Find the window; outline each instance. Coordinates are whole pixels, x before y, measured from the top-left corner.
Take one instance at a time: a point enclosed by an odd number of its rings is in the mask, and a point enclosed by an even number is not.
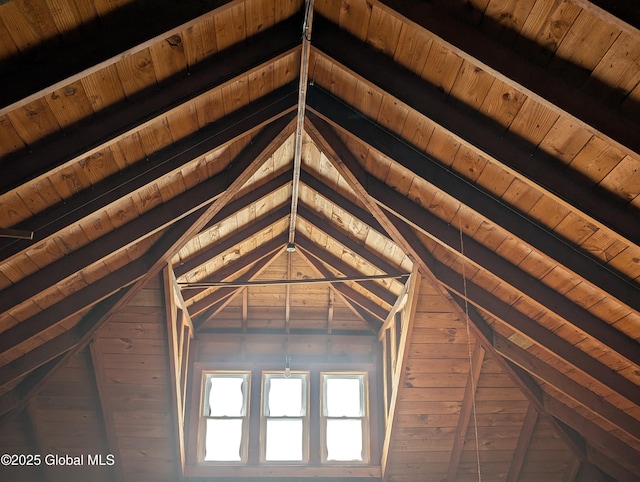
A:
[[[254,366],[246,370],[202,370],[201,394],[199,398],[199,430],[193,435],[198,454],[194,463],[217,468],[215,473],[229,474],[228,470],[238,470],[240,465],[253,475],[260,465],[278,466],[281,474],[286,466],[305,465],[313,466],[318,474],[322,474],[322,467],[329,471],[331,465],[367,465],[376,459],[377,442],[369,440],[371,435],[376,436],[375,427],[370,427],[371,417],[369,411],[369,371],[330,371],[310,370],[311,365],[305,365],[306,370],[293,371],[286,376],[282,370],[262,370]]]
[[[248,405],[248,398],[250,378],[250,372],[221,372],[219,373],[207,373],[204,377],[203,417],[204,421],[204,449],[203,460],[209,462],[245,462],[247,457]]]
[[[264,435],[263,454],[263,460],[267,462],[304,462],[308,460],[307,442],[309,429],[307,393],[308,389],[308,375],[303,373],[295,373],[286,378],[283,374],[267,373],[263,375],[263,400],[262,427]]]
[[[323,462],[368,462],[368,419],[366,374],[322,373],[322,410],[321,423],[324,443],[323,452]]]

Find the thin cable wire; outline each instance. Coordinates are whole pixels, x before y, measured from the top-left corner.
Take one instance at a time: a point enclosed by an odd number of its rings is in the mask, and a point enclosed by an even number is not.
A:
[[[477,420],[476,400],[475,395],[476,391],[473,358],[471,346],[471,340],[469,316],[469,307],[467,297],[467,283],[464,258],[464,245],[462,227],[462,222],[459,220],[460,254],[461,252],[464,301],[468,354],[471,386],[472,408],[472,413],[473,417],[476,447],[476,456],[478,477],[478,481],[482,482],[479,445],[478,427]]]

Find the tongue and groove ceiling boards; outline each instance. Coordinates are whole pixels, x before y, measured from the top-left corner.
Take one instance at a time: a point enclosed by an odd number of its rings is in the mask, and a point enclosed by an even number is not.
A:
[[[272,358],[288,353],[325,360],[373,360],[379,362],[382,416],[378,458],[365,469],[326,472],[335,479],[412,482],[485,480],[582,482],[639,480],[640,454],[640,20],[635,3],[579,0],[384,0],[315,0],[304,34],[305,2],[301,0],[138,0],[12,0],[0,2],[0,446],[7,453],[113,453],[119,462],[112,466],[13,470],[14,480],[208,480],[201,473],[184,476],[188,431],[187,371],[181,371],[180,360]]]

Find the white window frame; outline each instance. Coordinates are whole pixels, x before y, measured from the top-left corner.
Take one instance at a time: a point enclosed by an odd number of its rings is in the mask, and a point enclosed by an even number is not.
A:
[[[251,372],[235,370],[231,371],[219,371],[203,371],[202,376],[199,433],[199,442],[198,444],[200,448],[198,456],[200,463],[216,465],[243,465],[247,463],[248,457],[249,424],[250,406],[251,382]],[[234,419],[242,419],[242,429],[240,447],[240,461],[228,460],[205,460],[207,421],[211,419],[227,420]],[[243,406],[242,415],[237,417],[219,416],[212,416],[206,413],[209,405],[209,397],[210,393],[209,384],[211,379],[216,377],[223,378],[243,378],[244,380],[242,389],[243,393]]]
[[[310,416],[310,371],[290,371],[290,377],[286,377],[282,371],[263,371],[261,377],[261,399],[260,422],[260,461],[262,464],[275,465],[307,465],[309,461]],[[282,461],[284,460],[267,460],[266,456],[267,446],[267,421],[287,419],[289,417],[271,417],[268,413],[268,389],[269,381],[274,378],[299,378],[303,380],[303,385],[302,402],[304,409],[304,415],[300,417],[292,417],[292,419],[302,419],[302,460]]]
[[[365,465],[369,464],[370,450],[370,421],[368,372],[342,371],[320,371],[320,416],[321,442],[321,463],[328,465]],[[327,421],[333,418],[327,415],[326,382],[330,378],[339,379],[356,379],[360,380],[360,392],[362,407],[362,415],[358,417],[337,417],[338,420],[360,420],[362,428],[362,460],[328,460],[327,435]]]

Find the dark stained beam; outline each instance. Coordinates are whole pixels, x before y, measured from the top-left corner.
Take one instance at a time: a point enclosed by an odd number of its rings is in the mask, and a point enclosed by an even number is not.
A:
[[[466,305],[463,298],[451,291],[451,296],[460,307],[466,311],[470,328],[479,341],[488,352],[492,353],[497,362],[536,408],[540,414],[548,415],[558,434],[564,441],[575,455],[583,462],[583,466],[600,473],[600,469],[606,473],[629,474],[628,470],[620,463],[604,455],[604,459],[610,462],[608,466],[592,457],[588,440],[589,433],[594,426],[598,436],[598,430],[604,431],[588,420],[586,424],[569,423],[565,418],[565,414],[556,407],[548,408],[550,398],[545,394],[529,373],[499,355],[493,346],[493,330],[474,307]],[[605,438],[617,448],[623,442],[610,435]],[[632,449],[626,445],[625,454]],[[619,480],[634,480],[623,477]],[[637,454],[635,459],[640,461]],[[556,404],[563,405],[554,401]]]
[[[410,171],[414,175],[423,179],[495,224],[510,232],[537,250],[569,269],[607,293],[636,310],[640,310],[640,287],[628,280],[623,275],[613,271],[612,267],[566,242],[531,218],[512,209],[502,201],[480,187],[467,181],[451,172],[448,168],[431,159],[423,153],[402,142],[395,136],[347,105],[342,103],[317,86],[310,86],[308,98],[309,111],[308,116],[315,124],[320,125],[319,120],[313,113],[318,114],[346,133],[360,139],[363,143],[380,152]]]
[[[230,216],[256,202],[262,198],[267,196],[273,192],[291,183],[292,174],[292,170],[287,170],[281,174],[247,193],[241,197],[230,202],[223,207],[217,215],[213,218],[204,226],[203,231],[209,229]]]
[[[210,202],[214,198],[221,196],[234,180],[231,170],[227,169],[222,173],[199,184],[170,200],[154,208],[119,228],[114,230],[78,249],[69,255],[56,261],[0,292],[0,313],[23,302],[67,277],[123,248],[160,230],[186,214]],[[272,122],[257,135],[255,141],[247,146],[230,165],[232,166],[244,163],[253,158],[272,142],[290,134],[292,113],[289,113]]]
[[[320,247],[304,235],[298,233],[296,237],[296,244],[313,256],[347,276],[355,277],[364,275],[339,258],[333,255]],[[357,283],[391,306],[396,302],[397,297],[381,285],[371,280],[372,281],[361,281]],[[348,249],[351,249],[351,246],[344,246]]]
[[[493,345],[497,353],[521,367],[535,377],[548,384],[614,425],[620,430],[635,438],[640,442],[640,421],[616,407],[603,398],[553,367],[545,363],[539,358],[494,332],[493,337]]]
[[[51,306],[4,332],[4,336],[0,338],[0,352],[3,352],[88,307],[122,287],[137,281],[141,285],[162,268],[164,263],[172,256],[216,214],[228,200],[232,199],[240,188],[273,153],[290,134],[292,124],[288,118],[284,117],[271,124],[262,131],[251,144],[240,153],[222,177],[212,178],[222,183],[219,195],[211,205],[202,207],[181,219],[168,228],[168,232],[155,244],[150,253],[135,262],[130,263],[82,289],[76,293]],[[158,249],[166,249],[161,255],[154,255]],[[177,217],[184,211],[178,210]],[[168,246],[164,245],[168,242],[172,243]]]
[[[390,94],[445,128],[516,171],[604,225],[632,240],[640,240],[640,227],[634,220],[638,215],[637,209],[625,207],[626,202],[603,190],[595,191],[591,182],[565,173],[566,164],[510,135],[504,136],[504,127],[477,113],[470,113],[468,108],[457,106],[453,99],[447,99],[437,88],[396,63],[391,58],[353,37],[345,31],[317,15],[314,30],[314,47],[341,63],[369,82]],[[448,34],[455,33],[458,40],[463,40],[468,53],[482,49],[482,59],[503,59],[498,70],[506,69],[518,79],[527,79],[525,84],[511,84],[517,89],[526,84],[545,85],[545,95],[551,93],[554,105],[567,106],[567,99],[571,99],[571,108],[583,114],[588,112],[588,120],[601,131],[610,133],[633,151],[640,152],[640,143],[637,135],[640,125],[600,105],[590,96],[570,87],[561,79],[552,79],[544,69],[524,60],[505,46],[492,41],[478,31],[460,23],[460,29],[449,29]],[[403,9],[409,18],[419,18],[418,23],[425,22],[439,31],[442,25],[450,25],[454,18],[450,16],[436,21],[426,13],[416,13],[423,9],[436,11],[423,2],[420,7],[403,0],[388,0],[392,4],[403,4]],[[479,36],[483,39],[475,42],[469,39]],[[521,74],[533,68],[535,74]],[[508,83],[509,78],[500,78]]]
[[[386,236],[387,234],[384,229],[373,215],[368,211],[361,208],[357,205],[341,195],[336,191],[324,183],[312,174],[302,170],[300,174],[300,181],[305,185],[335,205],[351,214],[353,216],[361,221],[365,224],[379,233]]]
[[[543,398],[546,411],[551,415],[560,420],[581,434],[590,444],[598,448],[601,452],[614,461],[629,474],[640,474],[640,453],[613,435],[580,414],[573,409],[563,404],[557,400],[545,394]],[[634,480],[625,477],[621,480]]]
[[[207,263],[212,259],[220,255],[229,249],[242,242],[252,237],[277,222],[288,216],[290,212],[290,205],[283,205],[274,210],[256,219],[247,226],[234,232],[215,243],[198,252],[193,256],[174,267],[175,277],[180,277],[190,272]],[[215,281],[220,281],[220,279],[215,279]]]
[[[123,170],[112,175],[70,198],[17,225],[24,229],[35,231],[34,240],[30,242],[4,239],[0,239],[0,259],[5,259],[27,249],[59,231],[64,230],[86,216],[102,209],[112,202],[127,196],[146,185],[155,182],[168,173],[180,168],[193,160],[254,131],[293,110],[296,98],[294,84],[289,84],[228,115],[221,119],[205,126],[195,133],[150,156],[148,160],[138,162]]]
[[[472,237],[462,233],[462,245],[460,231],[440,218],[396,191],[371,175],[367,175],[366,182],[368,193],[381,205],[456,255],[462,256],[481,269],[487,271],[515,289],[522,295],[544,306],[546,310],[557,315],[609,348],[625,357],[633,363],[640,365],[640,351],[636,341],[564,296],[541,281],[502,257],[493,250],[484,246]]]
[[[69,84],[90,73],[114,64],[127,55],[131,55],[184,30],[206,19],[211,20],[219,7],[223,7],[229,0],[208,0],[197,2],[176,3],[171,0],[143,1],[123,5],[82,25],[36,45],[20,55],[4,60],[3,74],[14,71],[24,72],[20,78],[7,77],[6,89],[0,98],[0,107],[15,108],[33,97],[43,97],[53,92],[56,86]]]
[[[570,114],[578,119],[633,150],[640,151],[637,133],[640,124],[620,115],[593,96],[576,88],[551,71],[524,58],[514,50],[451,15],[447,15],[433,5],[422,3],[418,5],[408,0],[382,0],[392,9],[433,33],[452,48],[500,73],[500,79],[518,89],[524,88]],[[314,30],[314,45],[317,41],[318,34]]]
[[[0,192],[8,191],[78,156],[86,156],[120,136],[133,132],[147,122],[192,99],[246,72],[251,68],[266,62],[297,46],[299,42],[299,22],[293,18],[241,43],[189,70],[181,73],[156,86],[150,88],[90,119],[84,119],[81,125],[77,126],[27,149],[21,150],[4,158],[0,167],[12,166],[0,182]],[[59,51],[54,58],[61,59]]]
[[[445,265],[438,263],[434,271],[439,280],[450,290],[467,299],[471,305],[475,306],[491,315],[525,336],[556,357],[560,358],[600,383],[635,403],[640,405],[640,387],[580,349],[570,343],[474,283],[473,280],[467,279],[465,283],[461,275]]]
[[[312,209],[305,204],[301,203],[299,207],[299,215],[307,221],[344,246],[352,249],[355,254],[383,272],[392,275],[398,275],[402,274],[398,268],[383,259],[376,253],[370,251],[363,246],[357,244],[328,220],[314,213]]]

